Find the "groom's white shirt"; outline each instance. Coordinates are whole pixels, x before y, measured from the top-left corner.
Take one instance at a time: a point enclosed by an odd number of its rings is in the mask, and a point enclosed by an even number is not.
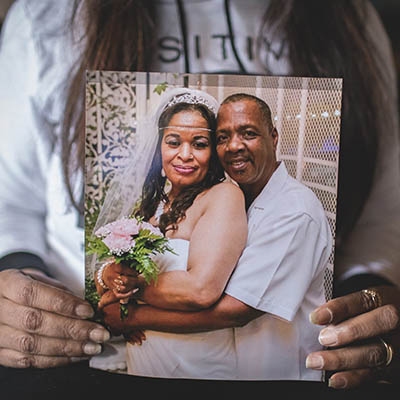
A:
[[[323,207],[313,192],[288,174],[285,166],[282,162],[248,210],[248,242],[228,283],[226,293],[248,305],[266,313],[241,328],[235,328],[235,340],[238,358],[238,379],[247,379],[322,379],[321,371],[305,369],[305,357],[312,351],[318,350],[320,346],[317,340],[319,328],[309,322],[309,315],[312,310],[325,302],[324,277],[333,242],[331,231]]]

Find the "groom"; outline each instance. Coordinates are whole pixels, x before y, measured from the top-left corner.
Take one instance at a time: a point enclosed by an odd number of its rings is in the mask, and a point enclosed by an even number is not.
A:
[[[273,126],[269,106],[259,98],[245,94],[235,94],[224,100],[218,113],[216,137],[218,155],[226,171],[239,185],[245,194],[249,231],[247,245],[229,281],[224,294],[217,303],[208,309],[194,313],[169,311],[152,308],[152,320],[157,320],[157,326],[149,326],[145,314],[149,307],[138,307],[129,311],[129,318],[135,328],[189,332],[235,327],[235,340],[238,357],[238,379],[288,379],[321,380],[321,372],[305,368],[307,354],[316,350],[319,328],[309,322],[309,314],[319,305],[325,302],[323,283],[325,269],[332,247],[332,235],[322,206],[311,190],[289,176],[284,164],[276,159],[278,132]],[[115,305],[104,308],[106,323],[115,327]],[[150,286],[143,291],[142,300],[150,305],[158,293]],[[155,313],[160,313],[159,318],[155,318]],[[162,327],[162,320],[167,324]]]

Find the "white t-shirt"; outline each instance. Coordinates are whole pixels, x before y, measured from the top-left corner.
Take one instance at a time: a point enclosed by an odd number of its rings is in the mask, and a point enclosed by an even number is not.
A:
[[[62,118],[67,86],[84,43],[76,32],[73,39],[67,24],[72,2],[68,0],[53,1],[49,0],[17,0],[12,6],[3,27],[0,54],[0,101],[2,137],[0,159],[0,257],[16,251],[29,251],[42,257],[56,278],[61,279],[77,293],[83,293],[84,275],[83,231],[78,214],[69,203],[66,191],[57,191],[57,185],[62,185],[59,151],[60,122]],[[400,240],[400,152],[397,115],[396,73],[388,51],[388,39],[371,5],[370,18],[365,22],[374,35],[386,67],[391,71],[385,76],[390,82],[386,105],[392,107],[395,131],[382,130],[378,136],[382,150],[378,155],[378,165],[372,193],[366,204],[364,212],[351,237],[336,258],[335,268],[342,273],[377,272],[400,286],[400,252],[398,244]],[[227,19],[222,0],[191,0],[183,2],[187,23],[188,46],[192,51],[191,72],[216,72],[220,71],[241,72],[228,39]],[[251,51],[253,42],[261,15],[261,0],[232,0],[230,9],[232,29],[239,58],[250,73],[266,73]],[[160,1],[163,15],[159,36],[164,39],[155,57],[154,70],[183,72],[184,62],[180,56],[175,65],[171,60],[175,51],[167,49],[175,44],[176,27],[181,25],[176,18],[177,6],[170,0]],[[290,73],[283,43],[269,43],[266,37],[265,47],[267,66],[272,74]],[[207,29],[205,36],[198,33],[206,23]],[[177,37],[182,46],[182,37]],[[175,37],[170,42],[168,36]],[[77,197],[81,193],[77,187]]]
[[[317,340],[319,328],[310,323],[308,317],[311,311],[325,302],[324,277],[332,247],[332,236],[327,218],[321,204],[312,191],[289,175],[282,162],[263,190],[248,209],[248,222],[249,228],[247,244],[226,289],[227,294],[258,310],[263,310],[265,314],[241,328],[235,328],[235,340],[238,357],[238,379],[305,379],[316,380],[321,379],[321,371],[311,371],[305,368],[305,359],[308,354],[321,348]]]
[[[175,0],[157,0],[157,12],[160,23],[158,33],[157,50],[153,57],[153,69],[170,72],[182,71],[214,73],[236,73],[240,72],[239,66],[242,65],[246,73],[265,73],[266,69],[272,74],[287,75],[290,71],[287,55],[287,47],[283,41],[273,42],[265,35],[259,41],[259,34],[262,18],[269,4],[269,0],[264,1],[256,0],[232,0],[226,10],[224,0],[184,0],[182,13],[180,13]]]
[[[60,153],[60,133],[67,86],[70,78],[70,72],[79,56],[79,43],[72,45],[66,21],[70,12],[72,2],[66,1],[27,1],[16,1],[11,7],[2,30],[0,53],[0,105],[1,113],[0,196],[0,257],[10,253],[23,251],[38,255],[47,264],[52,275],[63,282],[75,293],[84,296],[84,236],[82,218],[70,203],[64,184]],[[82,178],[77,178],[76,197],[78,201],[82,191]],[[40,24],[41,15],[51,15],[52,24]]]

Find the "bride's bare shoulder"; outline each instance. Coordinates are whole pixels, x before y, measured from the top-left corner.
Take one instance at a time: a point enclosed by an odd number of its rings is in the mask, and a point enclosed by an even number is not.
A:
[[[207,197],[214,199],[217,197],[227,200],[229,199],[237,201],[244,197],[243,192],[236,183],[229,181],[225,181],[211,187],[207,192]]]

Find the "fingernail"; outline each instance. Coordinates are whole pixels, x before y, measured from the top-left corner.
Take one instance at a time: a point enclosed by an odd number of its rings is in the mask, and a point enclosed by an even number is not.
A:
[[[347,387],[347,381],[345,378],[341,377],[331,377],[328,381],[328,386],[335,389],[342,389]]]
[[[94,311],[90,305],[83,304],[79,304],[75,309],[75,311],[76,315],[82,318],[89,318],[93,317],[94,313]]]
[[[94,342],[101,343],[106,341],[110,339],[110,334],[107,330],[99,328],[94,328],[89,334],[90,339],[94,341]]]
[[[328,308],[323,308],[321,309],[317,309],[310,314],[310,321],[314,324],[325,325],[331,323],[333,319],[333,315],[330,309]]]
[[[338,339],[335,329],[329,328],[329,327],[322,330],[321,331],[319,335],[319,341],[321,345],[330,346],[332,346],[336,344]]]
[[[83,346],[83,350],[85,354],[89,355],[93,355],[98,354],[100,353],[102,349],[101,345],[100,345],[96,343],[87,343]]]
[[[324,361],[322,357],[323,356],[316,355],[310,354],[312,355],[307,356],[306,361],[306,368],[317,369],[323,369],[324,365]]]

